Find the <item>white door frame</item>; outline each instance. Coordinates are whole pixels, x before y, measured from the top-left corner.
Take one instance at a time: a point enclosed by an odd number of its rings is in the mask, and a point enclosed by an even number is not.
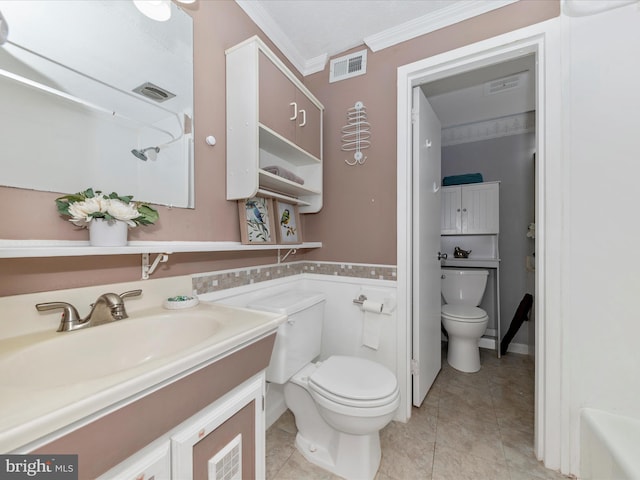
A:
[[[412,87],[532,53],[536,55],[537,68],[536,75],[536,152],[536,284],[535,307],[536,315],[535,454],[549,468],[567,470],[568,430],[561,413],[567,409],[567,399],[562,390],[561,323],[558,313],[561,309],[562,261],[558,245],[561,241],[562,221],[562,132],[561,101],[562,79],[560,59],[560,17],[528,27],[418,61],[398,68],[397,98],[397,233],[398,319],[401,330],[399,351],[409,352],[401,361],[406,362],[406,376],[400,379],[400,385],[405,388],[408,405],[402,405],[400,409],[410,416],[411,388],[410,364],[411,340],[412,245],[411,138],[411,99]]]

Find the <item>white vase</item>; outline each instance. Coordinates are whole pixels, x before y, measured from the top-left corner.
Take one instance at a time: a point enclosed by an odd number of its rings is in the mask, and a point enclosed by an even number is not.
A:
[[[90,222],[89,231],[90,246],[127,246],[128,225],[125,222],[117,220],[108,221],[104,219],[94,219]]]

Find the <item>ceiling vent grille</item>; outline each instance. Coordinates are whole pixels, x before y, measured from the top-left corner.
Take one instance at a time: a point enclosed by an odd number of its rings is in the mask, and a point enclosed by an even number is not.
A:
[[[484,95],[491,95],[508,91],[518,88],[521,84],[521,74],[517,74],[490,81],[484,84]]]
[[[331,60],[330,65],[330,83],[337,81],[342,80],[356,76],[366,74],[367,53],[367,49]]]
[[[144,96],[150,99],[160,103],[170,99],[176,96],[176,95],[150,82],[147,82],[132,90],[134,92]]]

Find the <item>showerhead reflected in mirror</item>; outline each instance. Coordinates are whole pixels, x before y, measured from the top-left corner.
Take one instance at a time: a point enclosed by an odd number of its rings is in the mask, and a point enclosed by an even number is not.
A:
[[[140,150],[136,149],[132,149],[131,152],[134,156],[141,160],[145,161],[150,160],[154,161],[157,159],[157,155],[161,149],[158,147],[148,147]]]
[[[184,207],[193,207],[193,65],[191,17],[171,2],[172,17],[166,22],[157,22],[142,15],[129,0],[111,0],[107,2],[62,0],[24,1],[2,0],[0,9],[5,20],[0,23],[11,27],[6,42],[0,46],[0,88],[3,92],[3,113],[0,117],[0,141],[3,151],[0,163],[12,166],[1,170],[0,185],[64,193],[78,191],[88,185],[107,191],[128,191],[141,201]],[[132,162],[132,150],[142,153],[148,159],[162,151],[158,162]],[[156,92],[170,92],[161,96]]]

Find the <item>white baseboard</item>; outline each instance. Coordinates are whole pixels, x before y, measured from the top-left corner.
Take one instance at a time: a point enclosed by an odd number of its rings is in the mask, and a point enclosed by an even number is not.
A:
[[[530,354],[528,345],[524,344],[514,343],[510,343],[507,352],[526,355]]]
[[[528,345],[524,344],[514,343],[510,343],[507,352],[512,353],[528,355],[529,353],[529,349]],[[496,339],[491,338],[481,337],[479,341],[479,347],[482,348],[492,350],[496,350]]]
[[[495,339],[491,338],[489,338],[481,337],[479,341],[479,347],[487,349],[494,350],[496,349],[496,343]]]

